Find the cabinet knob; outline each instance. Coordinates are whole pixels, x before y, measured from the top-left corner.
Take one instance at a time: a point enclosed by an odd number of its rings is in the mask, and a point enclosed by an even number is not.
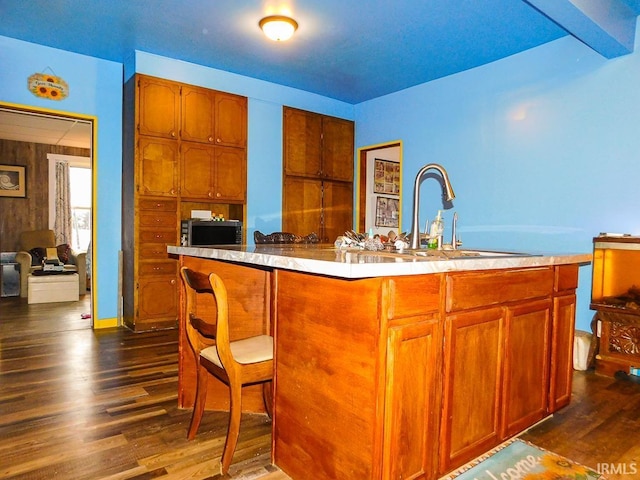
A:
[[[176,191],[175,189],[171,189],[170,193],[173,195],[176,195]]]
[[[174,131],[171,132],[171,137],[174,138],[176,137],[176,132]]]
[[[216,197],[219,197],[217,198],[221,197],[221,193],[217,192],[219,193],[216,193]]]
[[[170,282],[171,285],[175,285],[176,284],[176,280],[174,279],[173,278]]]
[[[213,140],[214,140],[212,136],[209,136],[208,139],[209,142],[213,142]]]
[[[221,139],[219,138],[217,138],[216,141],[217,143],[221,143]]]

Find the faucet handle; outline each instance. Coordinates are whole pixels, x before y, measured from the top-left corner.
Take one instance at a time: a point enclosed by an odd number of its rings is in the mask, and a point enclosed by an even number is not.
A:
[[[456,250],[458,246],[460,246],[462,243],[459,239],[457,235],[457,224],[458,216],[457,212],[454,212],[452,223],[452,234],[451,245],[453,250]]]

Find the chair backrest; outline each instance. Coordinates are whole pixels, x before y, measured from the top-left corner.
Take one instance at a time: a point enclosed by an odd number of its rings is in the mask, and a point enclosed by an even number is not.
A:
[[[182,267],[181,271],[186,293],[186,302],[185,329],[190,343],[198,358],[202,348],[215,344],[221,361],[223,365],[231,365],[236,363],[231,354],[228,317],[228,296],[226,288],[221,278],[215,272],[208,275]],[[196,315],[196,301],[197,295],[213,295],[216,305],[215,322],[201,318]]]
[[[215,321],[211,321],[203,318],[197,315],[197,295],[212,295],[213,292],[207,275],[191,270],[186,267],[182,267],[180,271],[185,289],[186,310],[184,317],[184,328],[190,345],[195,354],[197,360],[199,360],[200,351],[205,348],[215,344],[216,330],[216,326]]]
[[[21,233],[20,238],[20,244],[19,249],[23,251],[28,251],[34,248],[39,248],[56,247],[55,234],[53,230],[35,230],[33,231],[26,231]]]

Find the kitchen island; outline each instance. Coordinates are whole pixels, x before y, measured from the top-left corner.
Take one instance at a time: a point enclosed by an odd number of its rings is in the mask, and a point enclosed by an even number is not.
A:
[[[590,254],[514,255],[484,253],[472,257],[441,259],[414,254],[338,250],[330,246],[282,246],[168,247],[169,253],[179,256],[181,264],[202,272],[217,272],[228,286],[234,339],[271,331],[275,338],[275,363],[272,453],[274,463],[294,479],[434,479],[481,454],[568,404],[571,396],[572,352],[578,267],[590,261]],[[181,331],[179,403],[184,407],[192,407],[195,390],[194,358]],[[207,409],[225,409],[228,394],[225,386],[211,381]],[[261,390],[256,386],[246,388],[242,409],[261,412]],[[202,304],[203,314],[216,308],[211,304]]]

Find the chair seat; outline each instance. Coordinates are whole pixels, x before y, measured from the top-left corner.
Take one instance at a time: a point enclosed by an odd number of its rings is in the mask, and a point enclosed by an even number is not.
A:
[[[260,335],[235,341],[230,343],[230,347],[233,357],[238,363],[245,364],[256,363],[271,360],[273,359],[273,337],[268,335]],[[201,350],[200,355],[220,367],[224,368],[218,355],[216,345]]]

